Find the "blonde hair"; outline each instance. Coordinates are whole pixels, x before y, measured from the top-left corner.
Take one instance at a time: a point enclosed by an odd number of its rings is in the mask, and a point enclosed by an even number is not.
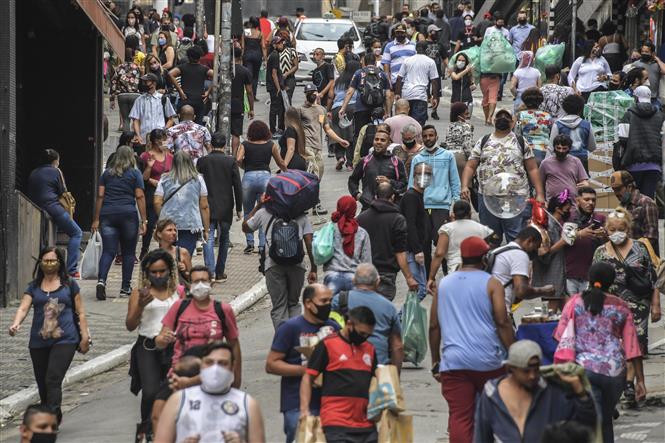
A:
[[[164,72],[160,61],[159,58],[152,54],[145,56],[144,63],[144,73],[148,73],[152,72],[150,68],[150,63],[152,59],[155,59],[159,65],[160,66],[159,71],[160,73]]]
[[[175,222],[169,218],[165,218],[158,221],[155,227],[154,233],[153,236],[154,240],[158,242],[158,243],[162,240],[160,239],[162,238],[157,235],[162,233],[164,229],[170,225],[172,225],[176,227],[177,230],[177,226]]]
[[[179,151],[174,154],[172,170],[167,173],[177,184],[182,185],[198,177],[198,172],[189,154],[184,151]]]
[[[606,229],[611,221],[617,221],[624,224],[629,233],[632,229],[632,217],[630,213],[626,209],[622,207],[616,207],[613,211],[609,213],[606,219],[605,225]]]
[[[117,148],[115,155],[111,164],[109,168],[111,174],[121,177],[128,169],[136,167],[136,163],[135,156],[133,149],[127,146],[123,145]]]

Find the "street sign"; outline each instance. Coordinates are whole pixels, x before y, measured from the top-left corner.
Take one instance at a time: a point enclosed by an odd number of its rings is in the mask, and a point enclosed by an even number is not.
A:
[[[367,23],[371,21],[371,12],[369,11],[352,11],[352,19],[357,22],[365,22]]]

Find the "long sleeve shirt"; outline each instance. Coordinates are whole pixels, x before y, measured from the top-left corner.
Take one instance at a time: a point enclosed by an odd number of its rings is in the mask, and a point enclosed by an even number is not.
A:
[[[584,59],[584,57],[578,57],[573,64],[568,75],[568,83],[572,85],[574,81],[577,89],[581,92],[589,92],[606,85],[606,82],[602,82],[598,80],[598,76],[603,75],[612,76],[611,68],[605,58],[601,57]]]
[[[423,150],[412,159],[408,183],[408,187],[413,187],[413,170],[416,165],[423,162],[426,163],[432,167],[432,183],[424,190],[424,204],[426,209],[450,209],[453,203],[460,199],[461,183],[455,157],[453,153],[438,147],[433,153]]]
[[[410,188],[404,195],[400,201],[400,209],[406,220],[407,230],[407,251],[416,254],[423,252],[424,247],[427,240],[427,230],[425,227],[425,222],[426,218],[425,209],[423,202],[423,194],[412,188]]]

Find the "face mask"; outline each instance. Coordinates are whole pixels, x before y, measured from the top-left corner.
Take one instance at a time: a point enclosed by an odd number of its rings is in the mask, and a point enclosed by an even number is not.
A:
[[[374,54],[377,55],[381,55],[381,48],[374,48],[373,51]]]
[[[403,142],[404,146],[408,149],[412,149],[416,144],[416,140],[414,137],[414,139],[409,141],[403,140]]]
[[[471,20],[465,20],[464,22],[466,26],[472,26],[473,21]]]
[[[503,117],[501,118],[497,118],[495,122],[495,126],[496,130],[501,131],[506,131],[510,129],[511,120]]]
[[[623,204],[626,204],[630,202],[631,198],[631,193],[627,191],[623,193],[620,198],[620,202]]]
[[[306,98],[309,103],[315,103],[316,99],[316,94],[314,93],[306,95]]]
[[[567,152],[563,153],[556,151],[555,150],[555,155],[557,159],[558,160],[562,161],[566,158],[568,154]]]
[[[232,372],[219,365],[215,364],[211,366],[200,370],[201,387],[204,392],[211,394],[221,394],[227,392],[234,380],[234,376]]]
[[[190,291],[192,295],[195,299],[200,301],[205,299],[210,296],[211,288],[211,284],[204,282],[199,282],[191,286]]]
[[[640,59],[640,60],[644,62],[648,62],[651,61],[651,55],[649,54],[641,54]]]
[[[423,173],[419,175],[418,175],[416,179],[416,183],[420,188],[425,189],[431,184],[432,179],[432,175],[430,174]]]
[[[362,344],[363,343],[367,340],[367,337],[363,336],[353,329],[349,331],[349,340],[352,344],[357,346]]]
[[[650,80],[648,79],[641,85],[645,86],[650,87]]]
[[[59,270],[60,264],[59,262],[50,263],[40,262],[40,267],[41,269],[45,274],[49,274],[57,272]]]
[[[150,275],[149,274],[148,279],[150,281],[151,285],[157,288],[165,288],[167,285],[170,277],[169,275],[159,276]]]
[[[504,26],[502,25],[496,24],[495,27],[498,29],[500,29]]]
[[[428,139],[428,140],[423,142],[427,150],[430,151],[430,152],[435,150],[436,148],[437,139]]]
[[[527,252],[529,259],[530,260],[532,261],[538,257],[538,251],[536,250],[532,251]]]
[[[464,61],[457,61],[456,63],[456,67],[461,70],[462,69],[464,69],[466,65],[466,62]]]
[[[521,25],[525,25],[527,23],[527,19],[521,19],[517,21],[519,22],[518,23]]]
[[[160,38],[159,37],[158,42],[160,46],[164,46],[166,43],[166,39],[164,38]]]
[[[627,236],[626,232],[618,231],[617,231],[609,235],[609,239],[613,244],[618,245],[623,244],[626,240]]]
[[[412,28],[407,28],[407,32],[406,30],[407,35],[411,36],[414,34],[415,30]]]
[[[401,43],[405,41],[406,37],[405,35],[396,35],[396,40]]]
[[[316,317],[316,318],[322,321],[324,321],[328,319],[331,311],[331,304],[325,305],[321,305],[313,304],[316,306],[317,312],[312,314]]]
[[[57,438],[57,433],[41,433],[33,432],[33,434],[30,440],[31,443],[55,443]]]

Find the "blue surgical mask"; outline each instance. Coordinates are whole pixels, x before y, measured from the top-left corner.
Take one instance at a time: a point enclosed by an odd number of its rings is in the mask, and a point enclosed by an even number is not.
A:
[[[159,37],[158,42],[160,46],[164,46],[166,43],[166,39],[164,38],[160,38]]]

